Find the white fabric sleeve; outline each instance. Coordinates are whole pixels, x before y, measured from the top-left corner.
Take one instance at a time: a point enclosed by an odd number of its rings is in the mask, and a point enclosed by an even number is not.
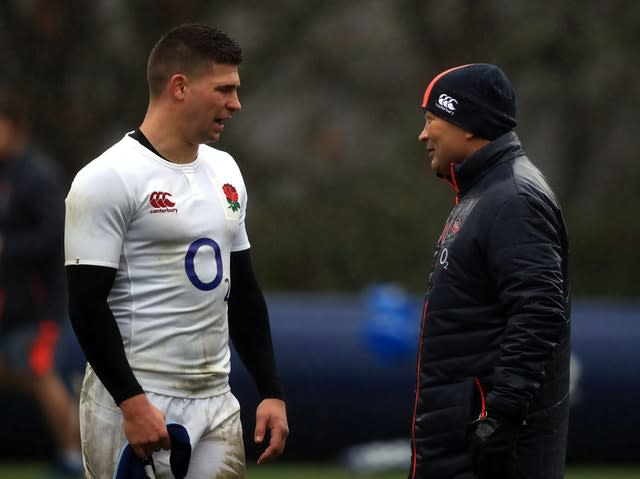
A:
[[[238,229],[233,239],[231,246],[231,251],[234,252],[246,250],[250,248],[250,244],[246,227],[245,222],[248,198],[246,187],[241,176],[241,191],[239,191],[239,197],[241,204],[240,216],[239,220]]]
[[[91,265],[118,268],[127,224],[133,210],[133,203],[131,196],[124,183],[115,170],[93,162],[78,173],[65,200],[66,209],[65,224],[65,265]]]

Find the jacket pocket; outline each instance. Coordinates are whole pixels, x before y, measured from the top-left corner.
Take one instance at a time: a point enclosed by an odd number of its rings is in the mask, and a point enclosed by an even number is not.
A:
[[[419,417],[420,429],[424,432],[427,442],[434,447],[459,450],[466,449],[470,431],[474,426],[474,422],[483,409],[483,402],[484,394],[480,382],[475,378],[466,378],[458,382],[435,386],[429,389],[428,396],[424,398],[424,412]]]

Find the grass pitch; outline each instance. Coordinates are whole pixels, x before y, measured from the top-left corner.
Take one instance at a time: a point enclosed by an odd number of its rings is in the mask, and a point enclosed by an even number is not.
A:
[[[407,479],[407,470],[371,474],[365,473],[358,473],[337,466],[320,464],[308,464],[279,463],[259,466],[249,465],[247,479]],[[640,466],[572,466],[567,469],[565,479],[640,479]],[[44,476],[46,469],[42,464],[18,463],[0,463],[0,479],[40,479]]]

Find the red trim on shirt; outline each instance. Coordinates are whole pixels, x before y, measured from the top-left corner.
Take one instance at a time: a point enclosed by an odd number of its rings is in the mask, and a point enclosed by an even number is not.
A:
[[[450,163],[450,171],[451,177],[450,175],[451,180],[450,182],[456,191],[456,197],[455,201],[456,207],[459,203],[459,187],[456,179],[455,172],[455,168],[454,162]]]
[[[416,441],[415,428],[417,409],[420,387],[420,373],[422,358],[422,342],[420,342],[420,346],[418,352],[415,395],[413,417],[412,415],[411,439],[413,454],[413,458],[411,479],[415,479],[416,475]],[[422,337],[424,326],[426,319],[428,300],[426,300],[423,309],[420,334],[420,339]]]
[[[478,377],[475,377],[475,383],[480,395],[481,403],[481,409],[479,414],[478,419],[479,420],[485,419],[487,415],[485,397],[484,391],[481,383]]]

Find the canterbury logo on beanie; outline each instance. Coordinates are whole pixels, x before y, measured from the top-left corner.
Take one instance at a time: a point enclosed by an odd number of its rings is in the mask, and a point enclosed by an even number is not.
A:
[[[490,64],[468,64],[449,69],[437,75],[428,85],[423,98],[422,107],[426,111],[482,138],[492,140],[511,130],[517,125],[516,116],[516,100],[511,82],[499,68]]]

